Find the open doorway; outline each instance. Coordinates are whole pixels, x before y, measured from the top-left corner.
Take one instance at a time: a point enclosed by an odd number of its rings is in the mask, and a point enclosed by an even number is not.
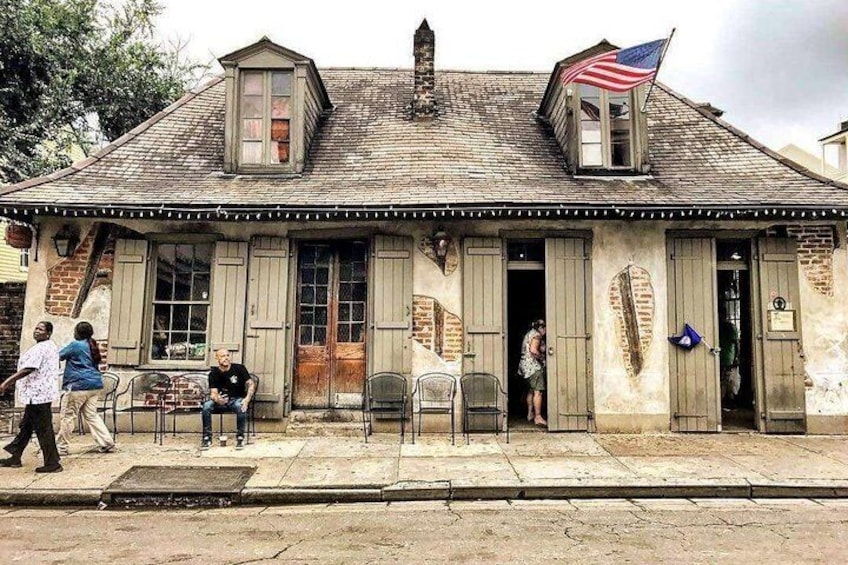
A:
[[[720,378],[722,431],[750,431],[756,429],[756,419],[752,343],[753,328],[751,296],[750,263],[750,240],[717,240],[717,272]]]
[[[544,268],[545,247],[544,240],[510,241],[508,245],[507,282],[507,365],[510,427],[534,428],[533,424],[526,420],[527,412],[526,397],[528,386],[524,378],[518,374],[518,366],[520,358],[522,341],[532,322],[545,317],[545,273]],[[547,413],[544,405],[543,414]]]

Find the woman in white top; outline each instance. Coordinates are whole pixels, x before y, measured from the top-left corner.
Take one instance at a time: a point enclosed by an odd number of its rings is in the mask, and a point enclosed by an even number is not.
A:
[[[518,373],[527,380],[529,387],[526,399],[528,411],[527,419],[540,426],[547,426],[547,422],[542,415],[542,405],[543,393],[546,389],[545,360],[545,340],[546,328],[544,320],[539,319],[533,322],[529,330],[525,335],[522,342],[521,357],[519,363]]]

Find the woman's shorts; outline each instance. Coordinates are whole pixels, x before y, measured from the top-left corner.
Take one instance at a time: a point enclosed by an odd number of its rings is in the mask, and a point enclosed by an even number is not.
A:
[[[546,391],[546,376],[544,370],[539,370],[534,373],[526,379],[531,391]]]

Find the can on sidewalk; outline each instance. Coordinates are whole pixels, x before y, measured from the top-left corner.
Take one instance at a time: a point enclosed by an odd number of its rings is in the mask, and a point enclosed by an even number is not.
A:
[[[226,447],[227,445],[227,436],[225,435],[221,435],[219,438],[220,447]]]

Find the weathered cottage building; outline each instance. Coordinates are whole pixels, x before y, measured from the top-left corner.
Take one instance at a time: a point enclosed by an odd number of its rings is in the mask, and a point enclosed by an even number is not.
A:
[[[621,94],[558,81],[562,70],[584,56],[614,48],[605,42],[555,65],[551,75],[519,72],[453,72],[434,69],[434,35],[424,22],[414,36],[415,69],[318,69],[311,59],[265,39],[220,59],[225,75],[183,98],[93,156],[64,170],[2,189],[0,209],[5,217],[31,223],[37,230],[29,273],[25,328],[44,318],[54,321],[61,342],[79,318],[91,319],[113,370],[127,375],[153,368],[176,372],[209,367],[213,348],[226,347],[260,377],[259,415],[272,421],[300,409],[341,409],[359,406],[365,375],[387,369],[413,378],[427,371],[488,371],[498,376],[511,395],[510,413],[523,420],[523,381],[515,376],[520,340],[533,318],[547,319],[549,430],[714,431],[738,427],[767,432],[848,432],[848,273],[845,248],[848,189],[785,160],[715,116],[716,108],[695,103],[657,83],[643,112],[645,87]],[[735,399],[722,402],[720,345],[739,374]],[[668,342],[688,323],[707,343],[687,351]],[[53,239],[74,243],[68,257],[58,257]]]

